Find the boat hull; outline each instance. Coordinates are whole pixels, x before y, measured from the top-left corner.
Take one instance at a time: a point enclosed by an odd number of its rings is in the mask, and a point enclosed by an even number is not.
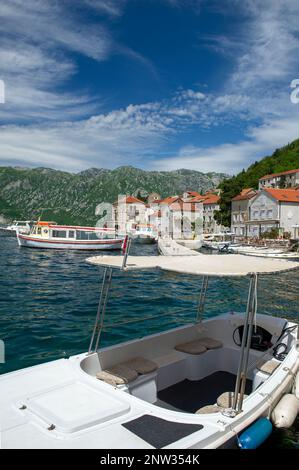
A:
[[[35,248],[50,249],[73,250],[120,250],[122,247],[123,239],[107,239],[103,240],[81,241],[63,241],[45,240],[35,239],[31,237],[18,234],[18,242],[20,246],[24,247]]]
[[[136,235],[138,236],[133,236],[132,239],[135,242],[133,243],[144,244],[152,244],[156,243],[156,239],[154,237],[148,236]]]
[[[16,237],[16,230],[9,229],[2,227],[0,227],[0,238],[1,236],[4,237]]]

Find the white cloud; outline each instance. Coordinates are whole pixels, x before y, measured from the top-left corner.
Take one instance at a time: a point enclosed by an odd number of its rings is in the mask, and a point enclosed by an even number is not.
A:
[[[101,13],[105,13],[112,16],[117,16],[121,15],[122,11],[122,9],[127,2],[127,0],[83,0],[83,3],[91,8]],[[79,3],[82,3],[80,0],[79,1]]]
[[[238,29],[231,37],[210,37],[211,44],[225,52],[233,52],[236,56],[236,65],[228,83],[229,86],[241,88],[249,93],[260,92],[270,85],[272,89],[297,69],[298,65],[299,43],[299,24],[298,20],[299,10],[299,4],[297,0],[281,0],[277,1],[269,0],[249,0],[245,2],[241,0],[230,0],[230,4],[242,11],[247,19],[246,24],[242,23],[242,30]]]
[[[235,174],[255,161],[266,155],[272,154],[274,150],[298,138],[298,128],[299,113],[294,118],[267,121],[261,126],[251,128],[247,135],[247,139],[236,143],[230,143],[214,146],[207,148],[192,146],[186,146],[180,149],[178,155],[171,158],[157,160],[154,164],[155,169],[164,170],[173,170],[179,168],[184,168],[208,172],[208,171],[223,172],[231,174]]]
[[[230,4],[243,10],[248,26],[237,36],[232,35],[220,52],[230,51],[235,59],[235,66],[229,78],[218,93],[208,93],[198,89],[181,89],[169,98],[155,102],[131,105],[100,115],[101,100],[83,91],[77,95],[59,92],[57,86],[64,85],[78,70],[71,51],[84,55],[95,61],[103,61],[113,53],[121,53],[146,66],[154,76],[156,72],[154,65],[137,52],[115,42],[101,23],[85,24],[82,28],[78,20],[82,5],[88,5],[100,16],[119,17],[127,1],[90,0],[55,2],[48,0],[2,0],[0,31],[5,38],[1,44],[0,62],[6,85],[6,104],[0,106],[0,120],[24,123],[0,127],[0,146],[1,164],[19,164],[37,166],[46,166],[75,171],[91,166],[110,167],[129,163],[145,167],[153,165],[161,169],[184,167],[210,171],[237,172],[249,163],[298,136],[298,108],[290,103],[289,77],[295,78],[299,50],[298,29],[299,3],[291,0],[276,2],[253,0],[230,0]],[[183,132],[206,130],[225,124],[236,126],[239,122],[248,129],[238,143],[226,143],[208,148],[198,145],[183,145],[172,158],[156,159],[162,152],[169,154],[169,148],[175,146]],[[201,2],[162,0],[177,6],[199,6]],[[215,47],[223,46],[223,38],[216,37],[212,42]],[[70,2],[70,13],[66,15],[65,2]],[[27,124],[34,119],[36,124]]]
[[[91,96],[86,89],[71,93],[60,91],[77,72],[76,58],[73,53],[80,54],[98,62],[106,61],[111,54],[120,54],[140,63],[143,67],[147,67],[153,75],[157,76],[154,65],[139,53],[115,41],[100,17],[94,15],[92,20],[84,18],[84,8],[87,4],[94,10],[114,16],[120,15],[125,1],[121,0],[66,0],[59,2],[48,0],[2,0],[0,12],[0,33],[2,38],[0,51],[1,79],[6,83],[6,105],[0,109],[0,118],[5,122],[41,120],[61,120],[84,117],[100,110],[101,102],[98,96]]]

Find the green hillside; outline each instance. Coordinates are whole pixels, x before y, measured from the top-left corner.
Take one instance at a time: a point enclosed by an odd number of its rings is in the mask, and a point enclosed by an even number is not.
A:
[[[245,170],[233,177],[222,181],[219,186],[221,188],[222,192],[220,204],[220,210],[216,215],[216,219],[219,223],[221,222],[228,227],[231,225],[231,199],[238,194],[239,194],[242,189],[251,187],[258,189],[258,179],[267,174],[277,173],[293,169],[299,168],[299,139],[280,149],[276,149],[272,156],[268,156],[259,161],[257,161],[253,164],[245,171]]]
[[[205,174],[201,172],[188,170],[180,170],[168,172],[145,171],[132,167],[120,167],[113,170],[97,169],[91,169],[75,174],[44,168],[28,169],[22,168],[0,167],[0,218],[11,219],[17,218],[22,219],[31,219],[40,216],[42,208],[46,208],[43,212],[43,219],[54,219],[57,223],[76,224],[94,224],[97,220],[95,213],[96,206],[102,202],[114,202],[120,194],[141,195],[145,197],[152,192],[156,192],[164,196],[180,194],[186,190],[206,191],[208,189],[215,188],[226,175],[215,173],[209,173]]]

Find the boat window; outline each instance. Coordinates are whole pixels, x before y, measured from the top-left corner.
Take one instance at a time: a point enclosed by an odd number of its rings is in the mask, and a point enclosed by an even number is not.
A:
[[[66,231],[58,230],[53,230],[52,232],[52,236],[56,238],[66,238],[67,233]]]
[[[68,234],[69,238],[75,238],[75,231],[71,230],[73,231],[69,231]]]
[[[37,230],[37,234],[41,234],[42,231],[40,226]]]
[[[79,240],[98,240],[99,238],[95,232],[81,231],[81,230],[76,232],[76,239]]]

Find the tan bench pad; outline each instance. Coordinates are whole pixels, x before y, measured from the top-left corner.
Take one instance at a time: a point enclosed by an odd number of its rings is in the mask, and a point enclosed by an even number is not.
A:
[[[257,366],[257,369],[261,371],[270,375],[275,371],[280,364],[280,362],[277,362],[273,360],[268,360],[268,361],[264,363]]]
[[[207,405],[201,408],[196,411],[196,414],[205,414],[216,413],[221,411],[221,407],[220,407],[216,405]]]
[[[223,346],[222,342],[214,339],[213,338],[205,337],[206,338],[201,338],[198,340],[200,344],[201,344],[208,349],[217,349],[222,347]]]
[[[189,342],[180,344],[179,344],[175,346],[175,349],[182,352],[194,355],[204,354],[207,350],[207,348],[197,340]]]
[[[114,386],[130,383],[138,377],[138,373],[134,370],[124,365],[120,364],[112,367],[103,371],[97,372],[96,377],[100,380],[102,380]]]
[[[156,370],[157,370],[158,366],[156,363],[148,359],[141,357],[137,357],[123,363],[124,367],[125,366],[136,371],[137,373],[141,375],[150,373]]]
[[[222,408],[230,408],[233,406],[234,396],[234,392],[224,392],[224,393],[220,395],[217,399],[217,405]],[[244,394],[244,400],[248,396]],[[240,398],[240,394],[238,394],[238,399]]]

